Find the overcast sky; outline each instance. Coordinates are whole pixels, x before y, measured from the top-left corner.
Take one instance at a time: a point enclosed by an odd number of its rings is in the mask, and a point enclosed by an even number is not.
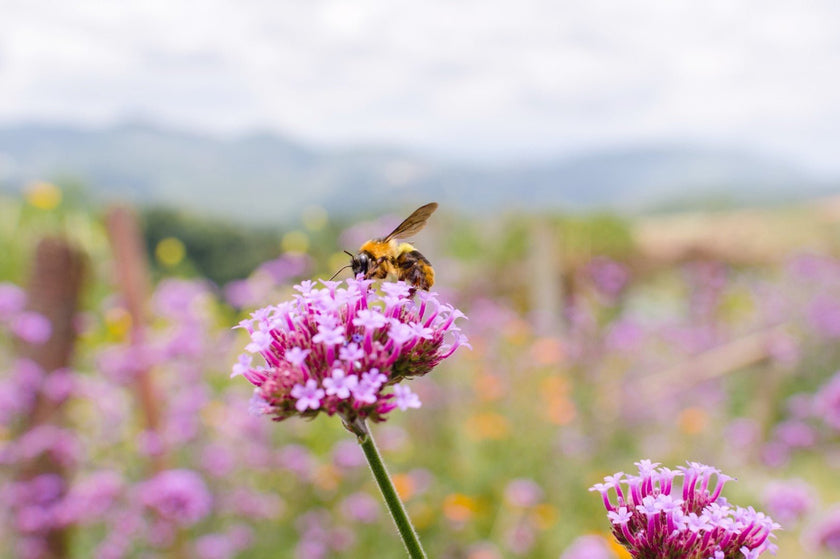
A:
[[[840,1],[700,0],[565,1],[561,0],[425,0],[282,1],[278,0],[144,0],[130,3],[110,0],[0,0],[0,123],[54,120],[94,125],[141,117],[186,128],[226,133],[268,128],[320,143],[391,143],[453,156],[497,160],[531,159],[603,146],[670,141],[700,142],[768,151],[820,170],[840,172]]]

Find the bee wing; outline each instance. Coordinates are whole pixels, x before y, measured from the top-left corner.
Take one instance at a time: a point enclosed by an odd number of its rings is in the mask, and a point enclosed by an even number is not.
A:
[[[435,201],[420,207],[416,210],[407,218],[401,223],[387,236],[383,239],[384,243],[397,238],[406,238],[422,230],[431,214],[437,209],[438,205]]]

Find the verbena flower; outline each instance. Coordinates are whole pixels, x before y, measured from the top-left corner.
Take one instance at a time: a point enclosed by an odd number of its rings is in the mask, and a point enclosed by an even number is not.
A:
[[[767,509],[777,519],[788,524],[796,523],[812,510],[816,502],[816,492],[810,485],[801,480],[790,480],[786,481],[779,481],[768,484],[763,493],[762,499]]]
[[[836,429],[840,429],[840,371],[838,371],[828,382],[819,389],[815,396],[814,405],[819,416],[830,426]]]
[[[806,538],[812,546],[820,550],[835,553],[840,553],[840,508],[835,508],[818,521],[806,534]]]
[[[745,508],[730,505],[721,495],[724,484],[732,479],[715,468],[694,462],[673,471],[649,460],[636,462],[639,472],[638,477],[620,472],[589,489],[601,493],[611,523],[613,536],[637,559],[679,558],[684,559],[749,559],[757,557],[766,550],[775,553],[776,547],[770,540],[780,526],[769,517],[751,507]],[[683,477],[681,491],[675,490],[673,481],[678,477]]]
[[[200,475],[192,470],[180,469],[162,471],[138,486],[138,491],[141,501],[148,507],[155,510],[162,518],[182,526],[191,526],[210,514],[212,506],[212,497],[206,485]]]
[[[420,400],[408,387],[396,385],[403,379],[425,375],[462,345],[468,345],[455,320],[465,316],[450,305],[439,301],[436,294],[421,291],[410,297],[410,286],[403,282],[384,282],[381,294],[371,289],[369,280],[349,279],[346,283],[325,281],[320,289],[308,280],[294,287],[299,293],[292,300],[258,310],[238,325],[250,334],[250,342],[234,367],[232,376],[242,375],[256,387],[250,408],[252,413],[272,415],[277,421],[293,416],[314,417],[323,412],[329,415],[339,414],[348,425],[358,419],[384,420],[387,413],[397,407],[403,410],[420,406]],[[254,365],[252,354],[261,356],[264,364]]]

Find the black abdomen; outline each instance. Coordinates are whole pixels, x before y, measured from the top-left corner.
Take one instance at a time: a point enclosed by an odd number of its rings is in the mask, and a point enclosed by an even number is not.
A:
[[[401,253],[396,260],[396,265],[398,273],[398,278],[407,282],[418,288],[425,290],[429,290],[434,283],[434,271],[428,259],[416,250],[412,250]]]

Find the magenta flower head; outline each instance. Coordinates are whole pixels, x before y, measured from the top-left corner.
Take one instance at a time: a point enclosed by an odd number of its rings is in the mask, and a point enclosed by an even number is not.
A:
[[[164,519],[172,522],[181,526],[190,526],[200,521],[212,511],[212,497],[205,483],[199,474],[191,470],[176,469],[160,472],[150,479],[141,483],[137,487],[142,503],[155,511]]]
[[[732,479],[713,467],[691,462],[674,472],[646,459],[636,463],[639,471],[639,476],[627,476],[622,473],[607,477],[589,490],[601,493],[616,540],[627,549],[634,558],[649,559],[676,557],[687,559],[739,559],[757,557],[765,551],[776,552],[776,546],[770,541],[780,526],[769,517],[751,507],[745,508],[730,505],[721,495],[724,484]],[[674,488],[674,479],[683,477],[681,491]]]
[[[421,291],[410,297],[410,286],[403,282],[382,282],[381,294],[371,289],[369,280],[348,279],[345,286],[340,282],[323,281],[324,288],[318,288],[309,280],[295,286],[298,293],[293,300],[258,310],[240,324],[250,335],[250,342],[234,367],[232,376],[242,375],[256,387],[250,406],[252,413],[270,415],[277,421],[296,416],[311,418],[321,413],[340,415],[348,427],[358,420],[382,421],[393,408],[407,409],[420,406],[419,398],[406,385],[398,385],[403,379],[425,375],[462,345],[468,345],[455,320],[465,315],[450,305],[439,301],[437,294]],[[261,356],[264,364],[254,365],[252,354]]]

